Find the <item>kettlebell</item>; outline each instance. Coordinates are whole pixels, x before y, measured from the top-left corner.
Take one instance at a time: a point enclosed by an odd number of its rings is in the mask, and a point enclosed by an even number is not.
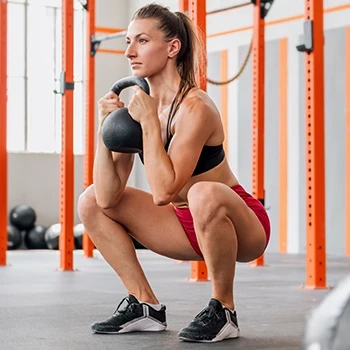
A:
[[[141,125],[133,119],[128,112],[128,108],[121,108],[110,113],[105,119],[102,125],[102,138],[105,145],[108,149],[114,152],[127,153],[140,153],[143,149]],[[131,86],[138,85],[142,90],[148,94],[150,93],[149,86],[146,80],[142,77],[130,76],[131,77],[126,77],[119,80],[112,86],[111,90],[119,96],[122,90]]]

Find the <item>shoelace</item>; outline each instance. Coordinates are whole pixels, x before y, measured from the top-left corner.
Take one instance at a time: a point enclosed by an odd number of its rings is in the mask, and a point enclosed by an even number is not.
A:
[[[114,314],[119,313],[124,313],[130,310],[131,312],[134,308],[135,304],[131,302],[129,298],[128,297],[124,297],[119,304],[114,312]],[[120,306],[125,302],[123,301],[127,301],[128,304],[122,309],[119,310]]]
[[[215,318],[220,319],[220,317],[218,313],[214,307],[210,306],[208,306],[199,313],[195,318],[196,319],[200,321],[204,324],[208,324],[213,316],[215,316]]]

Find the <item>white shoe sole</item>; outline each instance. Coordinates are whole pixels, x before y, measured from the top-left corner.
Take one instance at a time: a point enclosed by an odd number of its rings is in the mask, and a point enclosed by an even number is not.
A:
[[[115,332],[111,331],[103,331],[93,330],[94,333],[105,334],[117,334],[133,332],[145,331],[154,332],[163,331],[167,328],[167,324],[163,324],[155,321],[153,319],[147,318],[143,318],[133,322],[127,324],[121,329],[120,330]]]
[[[211,340],[199,340],[183,337],[180,336],[179,339],[184,341],[193,342],[199,342],[208,343],[221,341],[227,339],[231,339],[238,338],[240,333],[240,329],[236,327],[230,323],[227,323],[218,334],[216,337]]]

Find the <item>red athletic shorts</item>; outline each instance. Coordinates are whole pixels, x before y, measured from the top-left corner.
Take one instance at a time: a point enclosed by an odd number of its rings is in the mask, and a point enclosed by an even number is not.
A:
[[[250,194],[246,192],[244,188],[240,185],[236,185],[231,188],[241,197],[250,209],[254,212],[261,223],[265,231],[266,237],[266,247],[269,241],[270,237],[270,221],[267,213],[263,205],[254,197]],[[193,219],[189,208],[180,208],[174,207],[175,212],[185,231],[188,237],[190,243],[195,251],[199,256],[203,257],[202,253],[199,246],[194,228]]]

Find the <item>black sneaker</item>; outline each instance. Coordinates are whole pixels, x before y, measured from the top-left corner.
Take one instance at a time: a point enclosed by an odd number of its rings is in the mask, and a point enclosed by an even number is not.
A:
[[[95,333],[112,334],[142,331],[161,331],[165,330],[167,326],[166,319],[166,314],[165,312],[166,308],[163,304],[159,311],[155,310],[149,304],[141,303],[132,295],[127,296],[120,303],[112,316],[106,320],[101,322],[95,322],[91,327]],[[124,302],[126,302],[126,306],[122,309],[121,307]]]
[[[237,338],[239,335],[239,330],[236,312],[233,313],[225,307],[217,300],[212,298],[209,303],[210,304],[196,316],[189,325],[181,330],[178,335],[180,340],[196,342],[215,342],[230,338]]]

